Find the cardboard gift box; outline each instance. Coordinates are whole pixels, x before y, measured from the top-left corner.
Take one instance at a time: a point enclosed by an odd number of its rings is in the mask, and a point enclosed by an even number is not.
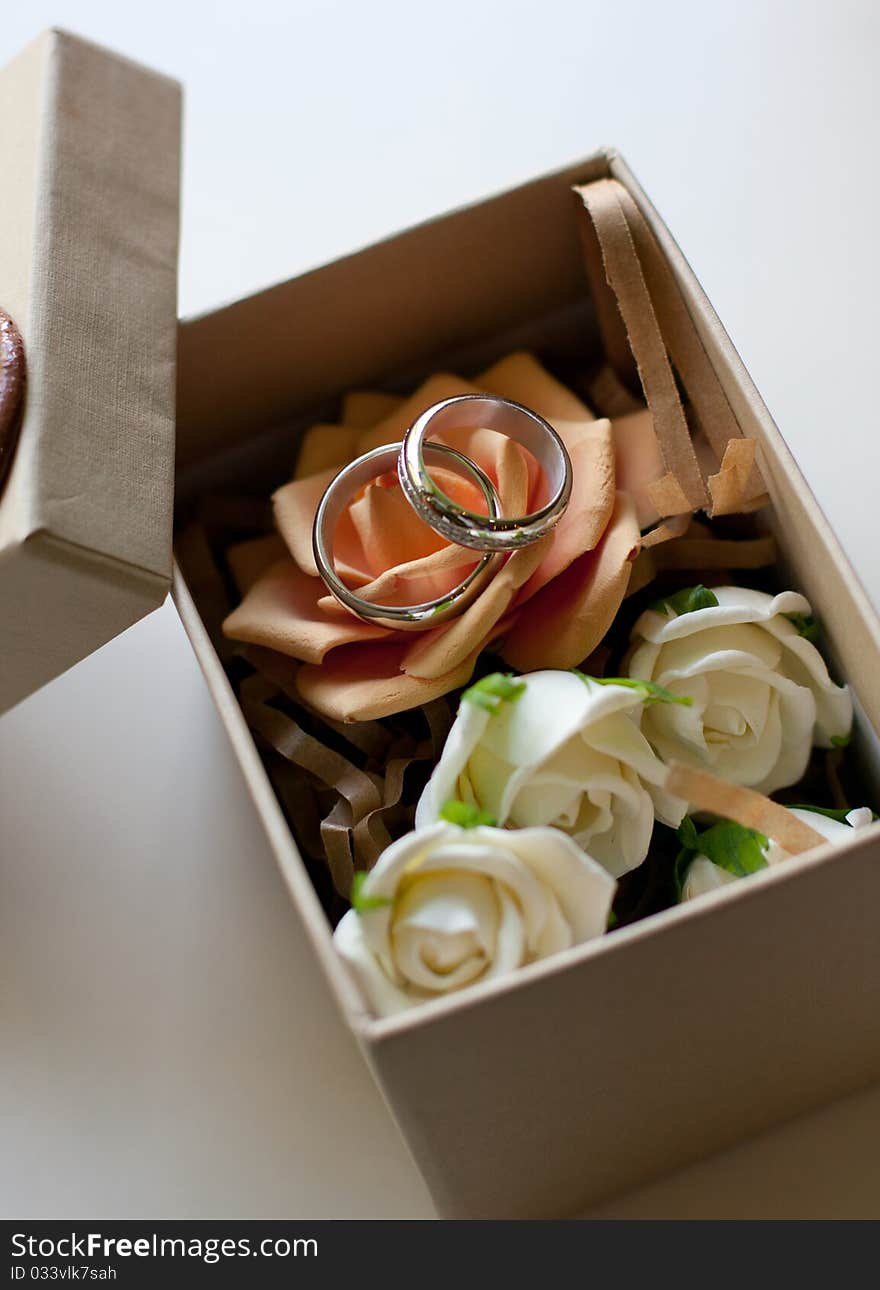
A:
[[[174,597],[290,891],[302,927],[444,1217],[562,1216],[880,1077],[880,837],[874,827],[796,863],[777,867],[511,974],[392,1018],[373,1019],[334,947],[330,928],[206,626],[217,611],[187,567],[173,569]],[[20,324],[27,355],[28,392],[18,447],[0,504],[0,710],[10,706],[162,602],[171,577],[179,91],[172,83],[67,35],[51,31],[0,75],[0,147],[0,303]],[[852,751],[868,784],[878,780],[880,623],[682,253],[619,155],[605,150],[572,167],[447,216],[178,327],[176,413],[178,507],[183,516],[203,497],[233,486],[262,496],[290,474],[297,430],[333,415],[343,392],[360,386],[404,391],[439,366],[469,375],[515,347],[533,348],[552,368],[600,345],[572,207],[571,186],[611,175],[626,187],[653,232],[744,434],[755,441],[772,505],[759,520],[777,536],[787,582],[805,593],[825,624],[833,663],[854,688],[858,716]]]

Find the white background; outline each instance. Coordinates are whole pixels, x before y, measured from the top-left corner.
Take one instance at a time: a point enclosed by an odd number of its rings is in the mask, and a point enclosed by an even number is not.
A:
[[[184,80],[187,90],[180,311],[189,315],[296,273],[422,218],[613,144],[623,151],[681,242],[875,600],[880,600],[876,534],[878,441],[875,431],[877,134],[880,8],[869,1],[720,3],[494,0],[200,3],[34,0],[4,7],[0,62],[48,24],[67,26]],[[229,1217],[430,1216],[432,1205],[296,931],[283,888],[174,609],[170,605],[0,720],[0,1213],[25,1217]],[[872,1090],[605,1207],[603,1214],[655,1216],[875,1216],[880,1212],[880,1090]]]

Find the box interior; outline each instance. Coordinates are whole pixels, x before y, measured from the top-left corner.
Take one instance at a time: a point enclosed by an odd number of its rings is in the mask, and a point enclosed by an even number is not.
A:
[[[619,170],[614,154],[600,154],[577,166],[412,231],[313,273],[181,326],[179,354],[177,529],[203,517],[225,495],[247,496],[263,508],[272,491],[291,477],[300,435],[311,423],[338,420],[340,398],[354,387],[406,393],[432,372],[446,370],[468,378],[514,349],[530,349],[555,376],[583,391],[583,374],[603,361],[598,328],[583,264],[571,187]],[[228,663],[229,652],[217,632],[225,609],[182,547],[177,557],[188,586],[177,589],[190,633],[205,625],[199,657],[213,656],[208,675],[261,806],[271,820],[276,852],[302,906],[306,927],[356,1030],[377,1035],[429,1022],[431,1016],[466,1007],[487,993],[516,988],[516,981],[478,987],[390,1021],[371,1021],[335,957],[326,917],[314,918],[319,907],[231,690],[208,640]],[[762,460],[774,505],[747,522],[776,531],[781,560],[770,584],[750,576],[751,585],[791,586],[806,593],[829,626],[830,666],[858,689],[863,672],[854,666],[864,646],[865,605],[842,605],[834,589],[835,563],[843,561],[831,532],[825,534],[834,559],[829,563],[809,561],[789,535],[803,530],[798,509],[816,505],[790,486],[777,462],[787,451],[771,422],[755,424],[753,403],[736,409],[745,431],[765,443]],[[859,694],[858,732],[852,749],[852,779],[869,805],[876,805],[880,749],[872,724],[878,721],[875,694]],[[700,902],[663,913],[623,931],[649,934],[669,921],[710,916],[715,902]],[[569,959],[605,953],[604,941],[523,971],[541,974],[563,970]],[[731,399],[740,391],[744,373],[727,363]],[[772,882],[797,880],[798,864],[773,872]],[[741,899],[748,884],[734,884],[719,899]],[[666,248],[678,272],[680,256],[672,241]]]

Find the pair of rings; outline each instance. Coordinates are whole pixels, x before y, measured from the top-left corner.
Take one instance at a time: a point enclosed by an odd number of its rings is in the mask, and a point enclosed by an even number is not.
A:
[[[342,469],[329,484],[317,509],[311,536],[315,561],[322,580],[338,602],[364,620],[396,629],[425,630],[458,615],[473,601],[495,574],[508,553],[537,541],[552,530],[568,506],[572,485],[571,462],[563,442],[545,419],[519,403],[491,395],[463,395],[441,401],[425,411],[409,428],[402,442],[375,448]],[[409,605],[378,604],[358,595],[337,575],[332,554],[337,524],[351,501],[364,486],[395,467],[403,493],[418,516],[449,542],[483,553],[461,581],[440,598]],[[448,446],[430,441],[430,435],[477,427],[498,431],[528,450],[542,471],[548,500],[538,510],[519,517],[504,516],[494,483],[468,456]],[[428,464],[443,466],[477,486],[485,501],[486,513],[474,512],[459,504],[440,488],[428,470]]]

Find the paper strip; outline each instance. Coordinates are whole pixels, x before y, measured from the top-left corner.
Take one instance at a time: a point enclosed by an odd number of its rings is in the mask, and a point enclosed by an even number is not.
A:
[[[705,771],[695,769],[674,761],[669,766],[664,788],[672,795],[686,800],[691,806],[758,831],[778,843],[788,854],[797,855],[825,844],[826,839],[786,808],[754,790],[731,784]]]
[[[630,192],[616,180],[604,179],[575,189],[590,219],[580,221],[586,262],[607,354],[621,386],[632,364],[620,360],[620,320],[614,321],[607,300],[610,286],[636,360],[640,379],[651,411],[668,475],[656,483],[651,494],[661,516],[675,514],[683,493],[693,509],[705,505],[714,514],[753,510],[767,502],[766,491],[751,449],[736,448],[725,464],[731,444],[747,443],[695,326],[670,266]],[[721,466],[707,495],[670,364],[674,363],[691,403],[695,422],[703,432]],[[612,381],[600,372],[612,400],[615,392]],[[602,391],[593,396],[601,406]],[[596,246],[601,250],[601,261],[597,259]],[[694,475],[700,475],[699,491]]]
[[[619,192],[621,185],[606,178],[576,189],[592,222],[600,246],[605,277],[614,292],[648,405],[652,412],[665,466],[678,485],[678,494],[667,480],[661,481],[666,487],[659,488],[655,502],[661,515],[678,514],[683,508],[692,510],[709,505],[709,498],[702,478],[685,416],[657,317],[633,241]]]

